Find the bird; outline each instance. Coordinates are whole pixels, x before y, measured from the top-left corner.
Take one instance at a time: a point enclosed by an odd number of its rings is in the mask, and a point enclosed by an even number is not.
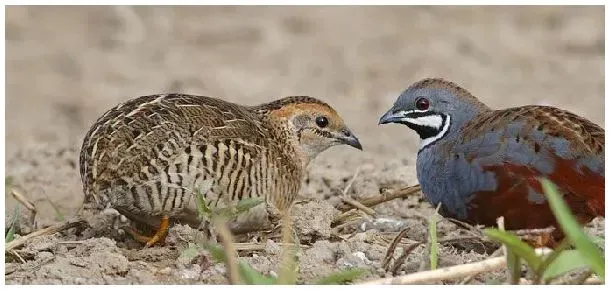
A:
[[[420,139],[416,163],[417,178],[425,198],[436,208],[440,203],[439,214],[472,225],[495,226],[498,218],[503,216],[506,230],[518,230],[555,228],[550,244],[564,236],[560,229],[541,187],[540,178],[546,178],[556,185],[570,209],[582,225],[599,216],[605,217],[604,182],[604,130],[599,125],[568,111],[551,106],[529,105],[499,109],[492,109],[480,101],[467,90],[454,82],[441,78],[427,78],[415,82],[402,92],[393,105],[379,120],[379,124],[395,123],[405,125],[419,135]]]
[[[337,112],[327,103],[311,96],[291,96],[252,106],[241,105],[214,97],[183,94],[158,94],[133,98],[115,106],[98,118],[85,135],[79,157],[79,167],[86,203],[97,209],[112,208],[131,220],[157,229],[153,236],[145,236],[131,230],[132,237],[149,247],[163,240],[167,234],[170,219],[192,218],[196,190],[208,182],[211,186],[204,196],[205,201],[215,206],[225,203],[235,203],[246,198],[261,198],[269,209],[283,214],[288,210],[297,196],[308,165],[318,154],[333,146],[344,144],[362,150],[362,145]]]

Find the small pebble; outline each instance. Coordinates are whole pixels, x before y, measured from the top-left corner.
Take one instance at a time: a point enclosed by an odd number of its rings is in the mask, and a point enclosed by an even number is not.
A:
[[[41,252],[36,253],[36,260],[41,260],[52,259],[54,256],[54,254],[50,252],[45,251],[41,251]]]
[[[103,216],[104,215],[109,216],[119,216],[120,214],[116,209],[112,208],[107,208],[102,211]]]
[[[171,269],[170,267],[166,267],[166,268],[161,269],[156,273],[163,275],[167,275],[171,274]]]

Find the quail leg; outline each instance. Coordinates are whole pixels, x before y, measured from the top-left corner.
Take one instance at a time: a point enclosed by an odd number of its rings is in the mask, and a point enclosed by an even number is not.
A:
[[[155,244],[164,240],[167,235],[168,230],[169,226],[169,216],[164,215],[161,220],[160,226],[156,232],[152,237],[148,237],[141,234],[132,229],[126,229],[129,233],[135,240],[145,244],[145,247],[149,247]]]

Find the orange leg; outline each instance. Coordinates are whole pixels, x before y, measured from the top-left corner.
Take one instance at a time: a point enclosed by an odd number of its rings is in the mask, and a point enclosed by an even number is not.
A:
[[[156,232],[152,237],[148,237],[140,234],[132,229],[126,229],[129,233],[135,240],[146,244],[145,247],[149,247],[159,242],[164,240],[167,235],[168,230],[169,226],[169,217],[164,215],[161,220],[160,226]]]

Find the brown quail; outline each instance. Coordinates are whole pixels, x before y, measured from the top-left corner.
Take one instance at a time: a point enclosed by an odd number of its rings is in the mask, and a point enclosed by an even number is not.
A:
[[[85,203],[98,208],[113,208],[131,220],[159,228],[153,237],[133,236],[149,246],[165,238],[170,218],[196,217],[194,209],[194,193],[205,182],[212,181],[212,187],[203,197],[214,206],[220,201],[233,203],[245,198],[264,198],[266,206],[282,214],[290,207],[298,193],[308,163],[324,150],[335,145],[346,144],[361,150],[361,144],[334,109],[327,104],[313,97],[301,96],[288,97],[256,106],[244,106],[210,97],[181,94],[141,96],[118,105],[105,113],[96,121],[85,136],[80,155],[80,170],[85,196]]]

